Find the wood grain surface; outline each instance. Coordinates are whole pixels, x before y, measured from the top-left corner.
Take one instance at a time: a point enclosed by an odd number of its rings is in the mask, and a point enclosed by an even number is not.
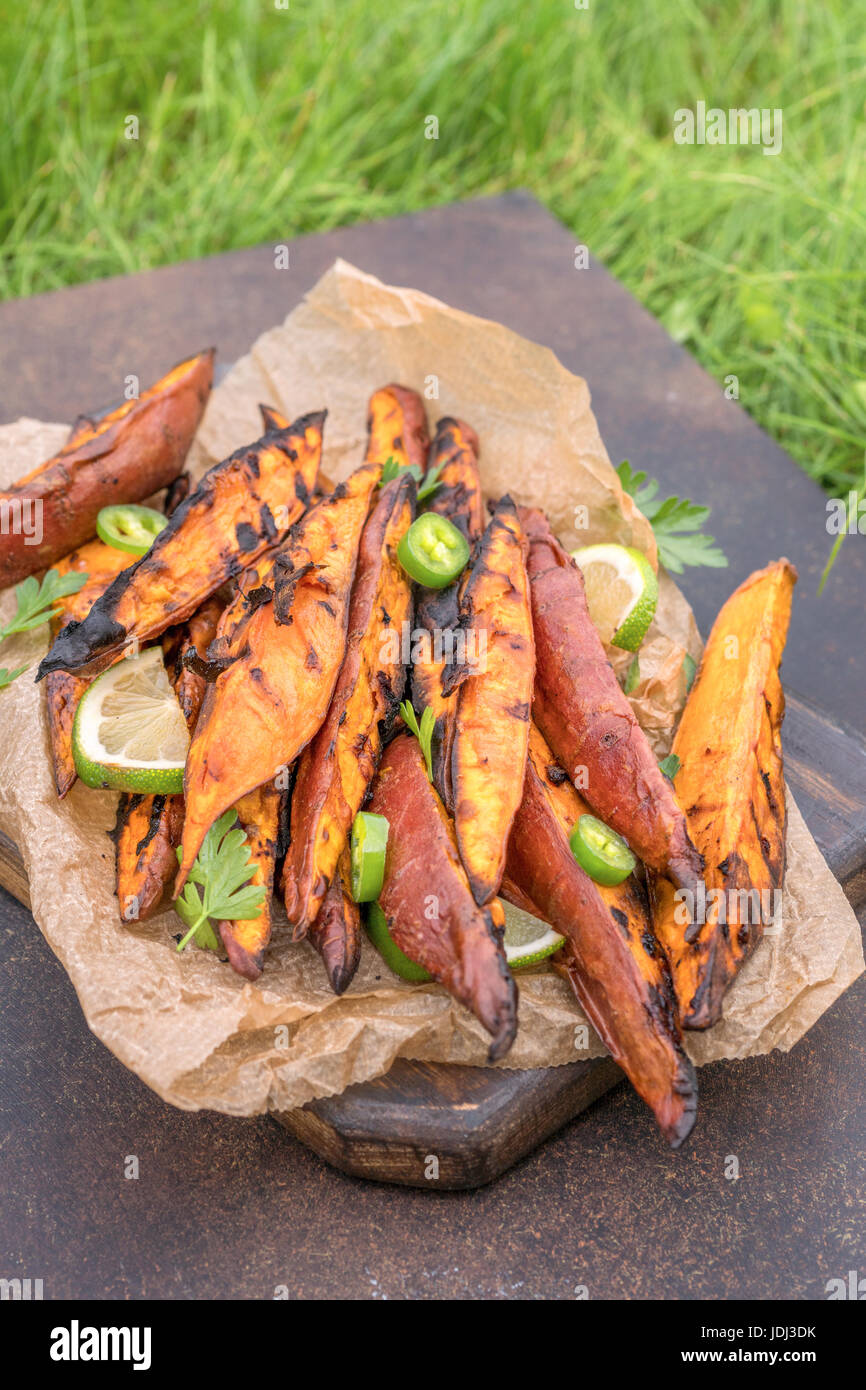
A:
[[[25,908],[0,890],[0,1203],[0,1275],[43,1277],[46,1298],[272,1298],[277,1285],[299,1298],[571,1298],[580,1283],[592,1298],[824,1298],[827,1278],[865,1267],[866,981],[862,976],[791,1052],[703,1067],[699,1121],[686,1146],[671,1155],[629,1086],[616,1086],[494,1183],[466,1193],[363,1183],[339,1172],[270,1121],[177,1111],[163,1104],[89,1034],[71,985]],[[816,583],[830,544],[821,490],[749,419],[750,383],[742,379],[738,405],[591,256],[588,271],[573,268],[581,227],[565,229],[527,195],[517,193],[292,241],[289,272],[276,273],[271,245],[0,306],[0,418],[66,419],[116,399],[130,370],[147,381],[193,347],[214,341],[228,362],[289,311],[338,255],[393,283],[411,285],[552,347],[566,367],[587,377],[607,450],[660,479],[661,489],[713,505],[711,528],[732,561],[728,571],[688,571],[681,584],[705,633],[727,593],[758,564],[785,552],[801,572],[783,676],[811,704],[863,730],[866,645],[857,641],[866,593],[866,540],[850,536],[822,599]],[[832,767],[811,768],[792,711],[784,733],[793,785],[810,820],[794,766],[805,758],[808,783],[835,785]],[[825,849],[834,828],[856,861],[856,835],[827,801],[810,825]],[[139,1155],[140,1180],[124,1180],[124,1160]],[[832,737],[826,747],[845,766],[845,744]],[[729,1155],[739,1158],[740,1180],[725,1178]]]

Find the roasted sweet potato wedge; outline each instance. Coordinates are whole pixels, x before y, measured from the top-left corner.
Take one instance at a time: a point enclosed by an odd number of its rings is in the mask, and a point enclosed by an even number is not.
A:
[[[654,883],[656,931],[668,955],[685,1028],[709,1028],[720,1016],[724,993],[762,936],[765,924],[775,919],[775,890],[781,889],[785,871],[786,807],[781,741],[784,700],[779,671],[787,635],[796,569],[784,558],[751,575],[726,602],[716,619],[672,746],[681,763],[674,782],[692,836],[706,863],[700,909],[690,921],[691,903],[677,899],[669,883]]]
[[[419,744],[414,737],[400,731],[385,750],[368,809],[387,818],[390,826],[384,885],[378,900],[393,938],[406,955],[427,969],[456,999],[472,1011],[492,1037],[489,1060],[501,1058],[512,1044],[517,1029],[517,992],[490,909],[476,905],[458,853],[454,829],[437,792],[428,779]]]
[[[0,557],[0,589],[48,567],[95,535],[97,514],[102,507],[115,503],[140,501],[170,484],[179,475],[211,390],[214,352],[210,349],[177,365],[152,387],[95,423],[82,416],[62,450],[0,495],[0,512],[19,520],[16,527],[5,527]]]
[[[674,1147],[682,1143],[694,1124],[698,1089],[694,1069],[684,1050],[676,1019],[675,1002],[664,954],[652,931],[645,889],[633,876],[613,888],[596,884],[584,873],[571,852],[567,836],[586,808],[536,727],[532,726],[523,797],[511,833],[503,894],[565,935],[567,944],[553,961],[570,982],[578,1001],[608,1050],[652,1109],[663,1132]]]
[[[68,622],[80,622],[96,600],[123,569],[134,562],[133,556],[96,540],[85,544],[56,564],[55,568],[61,573],[73,571],[86,573],[89,579],[80,590],[59,600],[56,613],[51,622],[51,631],[53,638]],[[58,671],[50,674],[45,684],[46,708],[55,782],[59,798],[65,797],[77,779],[72,750],[72,727],[78,702],[89,684],[89,680]]]
[[[368,404],[368,437],[366,462],[382,466],[391,458],[400,466],[415,465],[423,472],[425,467],[429,442],[428,422],[422,400],[415,391],[397,384],[391,384],[374,392]]]
[[[462,656],[455,646],[465,635],[459,624],[461,582],[457,581],[441,590],[418,588],[415,612],[415,637],[412,654],[412,702],[419,716],[427,706],[432,709],[435,722],[431,741],[434,782],[446,806],[451,810],[450,765],[458,692],[443,693],[442,681],[447,667]],[[466,537],[472,547],[484,531],[484,512],[478,463],[479,445],[474,430],[461,421],[446,417],[438,421],[429,456],[429,470],[440,468],[438,488],[427,505],[428,509],[447,517]]]
[[[184,801],[181,795],[158,796],[121,794],[114,834],[116,853],[116,888],[122,919],[127,922],[147,919],[156,910],[177,871],[176,851],[181,841],[184,816]],[[194,729],[205,690],[205,679],[193,673],[184,661],[184,654],[192,648],[201,659],[214,636],[222,605],[213,597],[183,626],[166,634],[162,644],[166,666],[190,732]]]
[[[307,937],[322,958],[330,985],[336,995],[342,994],[351,982],[360,960],[361,944],[361,923],[359,906],[353,901],[349,888],[349,855],[345,852],[341,857],[337,872],[333,877],[322,901],[317,917],[310,927]]]
[[[254,981],[261,974],[265,948],[270,940],[272,928],[273,890],[283,793],[272,784],[265,784],[241,798],[236,807],[238,819],[250,845],[251,884],[264,887],[267,894],[256,918],[221,922],[220,935],[233,969],[243,977]]]
[[[523,532],[513,503],[508,496],[500,501],[478,546],[461,599],[461,624],[474,633],[476,649],[485,653],[478,668],[471,668],[459,687],[451,756],[451,784],[457,841],[476,903],[483,904],[496,894],[501,882],[512,821],[521,799],[529,731],[535,661]]]
[[[183,797],[176,795],[149,795],[121,793],[113,835],[116,857],[116,889],[121,919],[126,923],[144,920],[155,912],[177,871],[177,849],[181,839],[184,815]]]
[[[521,515],[529,543],[528,560],[537,661],[533,715],[552,750],[598,817],[626,838],[635,854],[649,867],[669,877],[677,885],[694,891],[702,869],[701,858],[688,836],[685,816],[647,741],[607,659],[604,647],[589,616],[580,570],[561,547],[542,512],[522,508]]]
[[[320,459],[325,411],[297,419],[288,429],[268,431],[258,442],[238,451],[208,471],[190,496],[179,506],[148,552],[111,585],[80,625],[66,627],[40,665],[38,678],[56,669],[92,674],[109,664],[118,651],[132,640],[144,641],[185,620],[226,581],[262,555],[300,517],[312,491]]]
[[[397,557],[397,545],[414,518],[415,482],[407,472],[387,483],[363,530],[349,612],[346,652],[325,721],[300,757],[292,801],[290,845],[284,865],[282,885],[287,916],[297,939],[305,935],[318,913],[347,842],[355,815],[361,809],[404,689],[405,671],[401,650],[403,623],[411,624],[412,594],[410,582]]]
[[[345,652],[349,599],[357,561],[360,538],[380,469],[365,464],[303,516],[275,561],[267,591],[240,627],[236,657],[209,686],[187,759],[185,781],[186,817],[183,842],[184,858],[177,886],[180,891],[210,825],[240,798],[286,771],[323,723]]]

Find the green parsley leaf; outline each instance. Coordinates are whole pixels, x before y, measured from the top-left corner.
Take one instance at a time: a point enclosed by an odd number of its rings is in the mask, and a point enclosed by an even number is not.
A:
[[[400,704],[400,711],[404,721],[411,731],[417,738],[420,744],[425,761],[429,780],[433,783],[432,758],[432,737],[435,723],[435,719],[432,708],[428,706],[423,711],[419,725],[414,709],[410,701],[406,700]]]
[[[672,572],[681,574],[686,566],[726,567],[729,561],[711,536],[699,533],[710,514],[709,508],[675,496],[659,501],[656,496],[659,486],[657,480],[648,480],[645,472],[632,470],[627,460],[616,469],[623,488],[633,499],[653,528],[661,561]]]
[[[211,921],[247,920],[257,916],[265,900],[266,890],[249,882],[253,871],[250,847],[242,829],[236,825],[236,812],[232,809],[223,814],[210,828],[193,866],[181,897],[175,902],[175,909],[189,929],[176,948],[181,952],[194,936],[198,945],[216,950],[220,947]],[[182,850],[178,849],[179,863],[182,858]]]
[[[659,767],[665,776],[671,780],[675,777],[681,766],[681,761],[677,755],[672,753],[665,758],[659,761]]]
[[[15,587],[17,609],[14,618],[0,632],[0,639],[41,626],[54,615],[53,605],[61,598],[79,591],[88,580],[87,573],[70,571],[61,575],[59,571],[51,569],[45,575],[40,585],[35,576],[30,576]]]
[[[4,667],[0,667],[0,689],[7,687],[29,668],[26,666],[22,666],[13,670]]]
[[[418,484],[417,499],[420,503],[433,495],[440,485],[440,475],[444,465],[440,464],[424,473],[417,464],[401,465],[391,455],[383,466],[381,484],[383,486],[404,472],[409,472]]]

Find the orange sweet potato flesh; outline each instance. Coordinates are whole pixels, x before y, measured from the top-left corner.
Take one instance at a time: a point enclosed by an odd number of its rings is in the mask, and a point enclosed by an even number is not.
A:
[[[497,893],[502,877],[511,825],[521,800],[528,741],[535,661],[528,581],[524,559],[524,537],[513,502],[507,497],[500,501],[477,549],[461,600],[462,623],[486,644],[483,668],[469,673],[460,685],[454,727],[450,777],[457,842],[476,902],[482,905]]]
[[[654,885],[656,931],[668,954],[684,1026],[693,1029],[709,1028],[720,1017],[724,993],[756,946],[774,910],[773,891],[781,888],[785,867],[786,807],[781,741],[784,701],[779,671],[787,634],[796,569],[784,558],[751,575],[726,602],[716,619],[672,746],[681,763],[674,781],[694,842],[705,858],[706,921],[689,921],[684,904],[676,902],[672,886],[660,881]]]
[[[512,1045],[517,1027],[517,991],[490,908],[476,905],[458,852],[453,826],[435,788],[430,784],[418,740],[404,732],[398,733],[385,751],[367,809],[388,819],[390,825],[384,884],[379,901],[393,939],[404,953],[423,967],[477,1017],[491,1036],[490,1061],[500,1059]]]
[[[426,413],[421,398],[415,391],[397,384],[390,384],[374,392],[370,399],[368,409],[368,437],[366,462],[382,466],[391,458],[400,466],[416,466],[424,472],[429,444],[429,433]]]
[[[261,974],[265,950],[272,933],[273,886],[283,799],[283,793],[269,782],[241,798],[236,807],[238,819],[250,846],[251,884],[265,887],[265,897],[258,915],[251,919],[224,921],[220,924],[220,935],[231,965],[236,972],[247,979],[256,980]]]
[[[349,599],[357,561],[360,538],[380,469],[366,464],[303,515],[277,558],[262,602],[244,619],[234,661],[209,685],[187,759],[185,778],[186,817],[183,841],[184,857],[176,889],[180,891],[210,825],[244,795],[285,773],[324,721],[345,652]]]
[[[412,702],[419,716],[427,706],[432,709],[435,721],[431,742],[434,782],[447,807],[451,810],[450,766],[458,693],[456,689],[447,694],[443,693],[442,678],[454,655],[444,641],[446,634],[459,635],[461,580],[440,590],[418,588],[415,615],[415,638],[412,655]],[[440,468],[438,488],[426,504],[427,509],[448,518],[466,537],[472,547],[484,531],[484,511],[478,462],[479,444],[474,430],[462,421],[446,417],[438,421],[429,457],[429,469]]]
[[[56,669],[92,674],[104,668],[131,640],[146,641],[191,616],[221,585],[263,554],[297,520],[309,500],[320,461],[325,411],[300,418],[286,429],[268,431],[261,439],[212,467],[187,499],[180,504],[147,553],[115,580],[78,627],[64,629],[39,667],[39,678]]]
[[[682,1143],[694,1124],[697,1100],[695,1071],[685,1053],[676,1019],[675,1002],[664,954],[652,931],[646,892],[633,876],[612,888],[594,883],[575,861],[567,837],[580,815],[587,809],[554,758],[537,727],[532,727],[523,798],[513,824],[503,894],[549,923],[566,937],[566,945],[553,962],[568,980],[580,1004],[609,1051],[653,1111],[664,1134],[675,1148]]]
[[[177,871],[176,851],[181,841],[184,816],[183,796],[121,794],[114,834],[116,853],[116,888],[122,919],[127,922],[147,919],[157,908]],[[207,601],[188,623],[166,635],[163,644],[165,663],[189,730],[194,729],[205,690],[205,681],[183,663],[184,652],[190,647],[203,657],[215,632],[222,606],[214,597]]]
[[[333,876],[318,913],[308,932],[308,939],[322,958],[330,985],[336,995],[340,995],[345,991],[355,974],[360,960],[362,931],[359,906],[353,901],[349,888],[349,855],[345,851],[340,860],[337,873]]]
[[[35,537],[23,534],[4,534],[0,555],[0,589],[48,567],[95,535],[97,514],[102,507],[117,503],[138,502],[170,484],[179,475],[211,390],[214,350],[208,350],[177,365],[152,387],[97,422],[79,419],[62,451],[0,494],[0,509],[15,517],[16,509],[36,507],[41,514],[41,539],[37,545],[27,543]]]
[[[523,509],[521,515],[529,542],[528,562],[537,663],[533,715],[553,752],[599,818],[622,835],[647,866],[668,877],[678,886],[693,890],[702,871],[701,858],[688,836],[686,819],[613,672],[588,611],[581,572],[554,537],[546,517],[540,511]]]
[[[287,916],[299,940],[315,920],[345,848],[355,815],[361,809],[403,694],[405,675],[401,649],[404,622],[411,627],[412,587],[397,557],[397,544],[413,521],[415,485],[412,477],[405,472],[386,485],[363,530],[349,612],[345,658],[324,723],[300,757],[292,798],[291,837],[283,873],[283,893]]]
[[[53,637],[69,622],[81,622],[95,601],[122,570],[134,562],[134,555],[112,548],[96,540],[85,544],[56,564],[55,568],[62,574],[72,571],[86,573],[89,579],[80,590],[59,600],[50,626]],[[79,701],[90,681],[59,671],[50,673],[45,685],[46,709],[56,789],[59,797],[64,798],[77,779],[72,750],[72,726]]]

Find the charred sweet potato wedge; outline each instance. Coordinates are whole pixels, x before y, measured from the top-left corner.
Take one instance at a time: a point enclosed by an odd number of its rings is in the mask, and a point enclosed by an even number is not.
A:
[[[683,1048],[666,960],[652,929],[646,892],[634,876],[611,888],[594,883],[579,866],[570,849],[568,835],[586,808],[536,727],[532,727],[523,796],[511,833],[503,895],[547,922],[566,937],[566,944],[553,962],[569,981],[578,1001],[608,1050],[654,1113],[664,1134],[676,1148],[694,1126],[697,1100],[695,1071]]]
[[[337,872],[333,877],[323,899],[316,918],[308,931],[308,939],[322,958],[329,983],[335,994],[341,995],[354,977],[360,960],[362,932],[359,907],[352,898],[349,888],[349,854],[345,852],[341,857]]]
[[[80,590],[59,600],[51,625],[53,638],[68,622],[81,622],[95,601],[122,570],[133,562],[133,556],[96,540],[85,544],[55,565],[59,573],[74,571],[88,574],[88,580]],[[77,779],[72,750],[72,729],[76,708],[90,681],[57,670],[48,677],[45,688],[47,717],[56,789],[59,797],[64,798]]]
[[[517,1029],[517,991],[490,908],[476,905],[458,851],[453,827],[437,792],[428,779],[418,741],[404,732],[397,734],[385,751],[367,809],[388,819],[390,825],[384,885],[378,901],[393,939],[404,953],[423,967],[478,1018],[492,1038],[489,1060],[501,1058],[512,1044]]]
[[[250,844],[251,884],[265,888],[265,898],[257,916],[251,919],[224,921],[220,924],[220,935],[231,965],[236,972],[247,979],[254,980],[261,974],[265,949],[270,939],[272,930],[273,888],[283,795],[273,784],[265,784],[241,798],[236,807],[239,822]]]
[[[677,885],[693,891],[703,869],[700,856],[689,838],[685,816],[647,741],[607,659],[601,640],[590,618],[580,570],[561,547],[542,511],[522,509],[521,515],[529,542],[528,560],[536,650],[536,676],[533,715],[551,749],[599,818],[626,838],[635,854],[649,867],[670,878]]]
[[[117,817],[113,834],[116,857],[116,888],[121,920],[128,923],[145,920],[155,912],[177,871],[177,849],[181,839],[184,815],[183,797],[176,795],[149,795],[122,793],[118,804]]]
[[[184,817],[184,801],[181,795],[159,795],[121,794],[114,834],[116,857],[116,888],[122,919],[127,922],[147,919],[156,910],[177,871],[176,851],[181,841]],[[213,639],[222,606],[216,599],[209,599],[186,625],[167,633],[162,643],[165,663],[190,732],[194,729],[205,690],[205,681],[185,664],[184,655],[190,648],[202,657]]]
[[[282,881],[286,912],[296,940],[304,936],[316,917],[345,848],[355,815],[361,809],[403,693],[405,674],[401,648],[404,622],[411,626],[412,586],[397,557],[397,545],[414,518],[415,482],[407,472],[387,483],[363,530],[349,611],[346,652],[325,721],[300,757],[292,800],[291,835]]]
[[[521,799],[527,750],[535,663],[528,580],[524,558],[524,537],[513,502],[507,497],[500,501],[478,546],[461,599],[461,625],[474,635],[477,653],[485,652],[479,668],[470,668],[459,688],[454,728],[450,776],[457,843],[476,903],[483,904],[496,894],[501,881],[512,822]]]
[[[709,1028],[720,1016],[724,993],[758,943],[768,922],[774,920],[775,896],[784,879],[787,818],[781,740],[784,700],[779,671],[787,635],[796,569],[784,558],[749,576],[726,602],[715,621],[672,746],[681,764],[673,780],[693,838],[706,862],[702,909],[690,919],[690,904],[677,900],[670,884],[654,883],[656,930],[669,958],[684,1026],[691,1029]]]
[[[48,567],[95,535],[97,514],[102,507],[116,503],[137,502],[167,486],[179,475],[209,395],[213,372],[213,349],[181,362],[147,391],[95,422],[81,417],[62,451],[0,494],[0,510],[15,516],[19,511],[25,524],[4,537],[0,555],[0,589]]]
[[[400,466],[416,466],[423,472],[425,467],[429,442],[428,422],[422,400],[415,391],[397,384],[391,384],[373,392],[368,405],[368,439],[366,455],[366,463],[382,466],[391,458]]]
[[[240,798],[286,771],[324,722],[344,656],[349,603],[361,534],[380,469],[366,464],[303,515],[277,558],[262,600],[244,620],[235,637],[236,658],[209,685],[187,759],[185,778],[186,817],[183,841],[184,856],[177,887],[180,891],[210,825]]]
[[[239,450],[207,471],[192,494],[178,507],[147,553],[115,580],[79,625],[66,626],[39,667],[38,679],[56,669],[93,674],[107,666],[119,650],[133,639],[144,641],[185,620],[226,581],[267,551],[301,514],[310,497],[320,460],[325,411],[297,419],[288,429],[268,431],[258,442]]]
[[[431,741],[434,782],[446,806],[451,810],[450,763],[458,695],[456,689],[444,694],[442,684],[446,668],[461,656],[455,645],[465,632],[460,626],[460,579],[442,590],[418,589],[415,613],[415,635],[412,654],[412,702],[419,716],[427,706],[432,709],[435,722]],[[448,518],[474,546],[484,530],[484,512],[478,463],[479,445],[474,430],[461,421],[446,417],[438,421],[429,456],[429,471],[439,468],[439,485],[427,504],[428,509]]]

